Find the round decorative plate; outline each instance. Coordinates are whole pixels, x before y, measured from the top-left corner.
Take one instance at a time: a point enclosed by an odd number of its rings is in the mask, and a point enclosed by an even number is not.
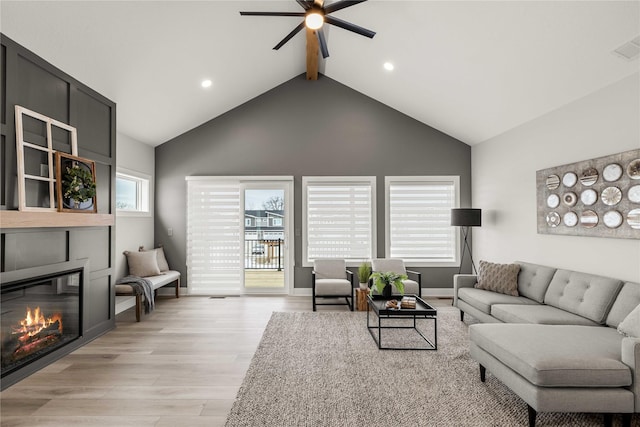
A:
[[[618,228],[622,224],[623,220],[623,216],[618,211],[612,210],[606,212],[603,216],[603,222],[607,228]]]
[[[622,199],[622,192],[619,188],[611,186],[604,189],[601,194],[601,199],[604,204],[609,206],[613,206],[619,203]]]
[[[568,172],[563,175],[562,182],[564,186],[569,188],[574,186],[577,182],[577,175],[572,172]]]
[[[559,206],[560,200],[559,196],[555,194],[552,194],[548,196],[547,201],[547,206],[551,208],[555,208]]]
[[[563,222],[566,226],[571,227],[573,227],[577,225],[578,221],[578,217],[576,213],[572,211],[568,211],[570,212],[565,213],[563,217]]]
[[[603,170],[603,179],[608,182],[613,182],[619,180],[622,175],[623,171],[622,167],[618,164],[613,163],[606,166]]]
[[[569,193],[565,193],[562,197],[562,200],[565,205],[571,207],[575,205],[577,201],[577,197],[575,193],[571,192],[567,192]]]
[[[580,224],[586,228],[591,228],[595,227],[598,223],[599,219],[597,213],[591,210],[585,210],[587,211],[583,211],[580,217]]]
[[[554,190],[558,188],[560,184],[560,179],[558,175],[552,174],[547,177],[546,181],[546,185],[547,189],[552,190]]]
[[[589,206],[595,204],[598,198],[597,192],[595,190],[591,189],[587,189],[582,192],[580,196],[580,199],[584,205]]]
[[[599,175],[598,171],[594,168],[588,168],[582,172],[580,179],[580,182],[585,186],[591,186],[597,182]]]
[[[631,161],[627,167],[626,172],[627,170],[627,174],[630,178],[635,180],[640,179],[640,159],[636,159]]]
[[[554,228],[558,226],[560,223],[560,217],[558,213],[554,212],[551,212],[546,215],[546,219],[547,225]]]
[[[636,229],[640,229],[640,209],[633,209],[628,213],[627,218],[627,222],[631,228]]]
[[[637,185],[630,187],[628,191],[628,198],[631,202],[636,203],[640,203],[640,185]]]

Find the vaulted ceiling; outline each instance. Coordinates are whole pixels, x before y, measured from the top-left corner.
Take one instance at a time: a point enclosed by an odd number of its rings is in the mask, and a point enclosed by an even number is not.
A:
[[[627,60],[614,54],[613,50],[640,35],[640,1],[382,1],[372,0],[336,12],[332,15],[378,32],[372,40],[333,26],[325,27],[330,57],[319,64],[321,73],[466,143],[475,145],[640,71],[640,60]],[[302,11],[296,1],[17,1],[3,0],[0,4],[1,32],[117,103],[118,131],[150,145],[158,145],[232,109],[305,71],[305,37],[302,31],[278,51],[271,49],[301,21],[294,17],[241,17],[238,11]],[[213,85],[205,90],[199,85],[203,79],[212,79]],[[382,67],[387,60],[396,66],[391,73]],[[309,115],[313,117],[313,100],[309,100]]]

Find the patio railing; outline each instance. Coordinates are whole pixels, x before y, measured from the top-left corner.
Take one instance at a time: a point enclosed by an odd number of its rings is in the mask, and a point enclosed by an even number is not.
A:
[[[284,260],[283,239],[259,239],[257,240],[245,240],[245,269],[276,269],[281,272]]]

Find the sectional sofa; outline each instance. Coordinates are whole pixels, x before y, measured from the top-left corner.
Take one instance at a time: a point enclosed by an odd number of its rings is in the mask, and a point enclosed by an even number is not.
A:
[[[633,317],[640,302],[640,284],[530,263],[518,262],[520,268],[517,278],[517,295],[509,295],[475,287],[477,275],[455,275],[454,280],[454,305],[459,307],[462,321],[466,313],[483,323],[470,325],[470,356],[480,364],[480,379],[484,382],[487,369],[527,403],[529,414],[529,425],[534,427],[537,412],[578,412],[603,413],[605,425],[611,425],[614,414],[622,414],[623,425],[631,425],[631,421],[640,422],[640,337],[622,335],[617,329],[624,319]]]

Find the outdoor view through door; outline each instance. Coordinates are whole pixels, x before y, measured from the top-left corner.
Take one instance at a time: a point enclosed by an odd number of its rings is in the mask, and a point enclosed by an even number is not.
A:
[[[285,189],[269,188],[250,188],[246,185],[244,192],[244,285],[246,290],[283,290],[285,285],[284,279],[285,209]]]

